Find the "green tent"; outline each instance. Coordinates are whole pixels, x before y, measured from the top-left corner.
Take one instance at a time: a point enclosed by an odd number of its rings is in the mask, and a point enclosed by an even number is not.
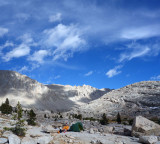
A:
[[[80,132],[82,129],[83,131],[83,126],[81,122],[76,122],[78,123],[72,124],[72,125],[69,130],[69,131]]]

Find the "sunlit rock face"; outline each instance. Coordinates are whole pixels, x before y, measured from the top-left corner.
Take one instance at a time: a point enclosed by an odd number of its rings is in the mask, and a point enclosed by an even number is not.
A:
[[[75,107],[79,107],[79,106],[87,103],[100,97],[111,90],[109,89],[104,89],[100,90],[90,86],[86,85],[81,86],[59,85],[54,84],[52,85],[44,85],[26,76],[13,71],[1,70],[0,71],[0,100],[4,102],[6,98],[9,98],[10,103],[14,106],[16,105],[18,101],[25,107],[30,107],[42,110],[62,111],[66,111],[70,110]]]
[[[144,81],[133,84],[132,84],[116,90],[114,90],[104,95],[100,98],[96,100],[92,101],[88,104],[87,105],[83,105],[73,112],[79,112],[85,114],[86,116],[91,115],[99,117],[101,116],[101,114],[105,113],[110,117],[116,117],[117,113],[119,112],[124,116],[130,118],[128,117],[133,117],[136,115],[143,115],[149,117],[160,117],[160,81]]]

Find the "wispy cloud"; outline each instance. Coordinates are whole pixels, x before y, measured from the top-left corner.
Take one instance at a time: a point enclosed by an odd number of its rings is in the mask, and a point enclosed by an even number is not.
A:
[[[0,27],[0,37],[1,37],[7,33],[8,33],[9,30],[6,28]]]
[[[0,50],[1,50],[7,47],[13,47],[14,45],[12,42],[8,41],[6,41],[5,44],[0,46]]]
[[[25,21],[29,19],[29,14],[25,13],[18,13],[18,15],[17,13],[15,17],[20,21]]]
[[[121,73],[122,72],[118,69],[121,69],[123,67],[121,65],[114,67],[114,68],[109,70],[106,74],[108,77],[109,78],[113,77]]]
[[[160,80],[160,75],[156,75],[158,76],[154,76],[149,79],[153,80]]]
[[[74,25],[69,25],[69,26],[61,24],[60,24],[55,27],[56,28],[45,30],[44,33],[46,36],[44,42],[48,47],[55,48],[55,50],[53,52],[53,59],[55,60],[62,59],[66,60],[70,57],[72,57],[74,52],[82,51],[85,50],[84,46],[86,43],[84,39],[82,38],[81,37],[81,33],[79,29]]]
[[[138,39],[142,39],[151,37],[160,36],[160,31],[157,31],[157,29],[160,29],[160,25],[150,25],[148,26],[139,27],[137,28],[138,27],[124,29],[121,34],[121,37],[125,39],[133,39],[131,40],[135,39],[133,40]]]
[[[132,59],[146,56],[157,56],[160,52],[159,42],[157,42],[153,44],[152,43],[150,44],[140,44],[136,42],[132,42],[134,43],[127,45],[126,51],[125,51],[121,53],[118,61],[120,62],[132,60]]]
[[[58,14],[51,15],[49,18],[49,22],[58,22],[62,20],[62,14],[60,13],[56,13]]]
[[[9,61],[14,58],[17,58],[22,57],[28,55],[29,55],[30,51],[30,47],[26,46],[28,45],[22,44],[12,50],[10,52],[6,53],[6,55],[2,57],[3,60],[7,62],[8,61]]]
[[[89,71],[88,73],[84,74],[84,76],[89,76],[93,74],[93,71]]]
[[[28,67],[26,66],[24,66],[18,70],[17,71],[21,73],[24,72],[29,71]]]
[[[44,58],[49,55],[49,52],[46,50],[38,50],[40,51],[36,51],[32,54],[34,55],[29,56],[28,59],[30,61],[35,61],[41,64],[44,63]]]
[[[54,77],[54,79],[58,79],[62,77],[59,75],[58,75]]]

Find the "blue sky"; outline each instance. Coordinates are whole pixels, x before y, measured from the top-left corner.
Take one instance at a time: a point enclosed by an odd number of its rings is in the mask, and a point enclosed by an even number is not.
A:
[[[60,0],[29,0],[25,1],[19,0],[0,0],[0,70],[12,70],[17,71],[45,84],[83,85],[84,84],[93,86],[97,88],[119,88],[129,84],[141,81],[154,80],[160,80],[160,0]]]

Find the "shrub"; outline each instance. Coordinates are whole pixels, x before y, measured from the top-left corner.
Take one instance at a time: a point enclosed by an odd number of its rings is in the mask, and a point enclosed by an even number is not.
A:
[[[133,123],[133,119],[130,119],[129,121],[129,125],[132,125]]]
[[[82,114],[76,115],[78,114],[73,114],[72,117],[77,119],[82,120]]]
[[[48,115],[44,114],[44,118],[47,118],[47,116]]]
[[[99,121],[99,120],[92,117],[85,117],[87,118],[83,118],[83,120],[87,120],[94,121]]]
[[[101,120],[100,121],[101,124],[103,125],[107,125],[109,120],[107,118],[105,114],[105,112],[102,116]]]

